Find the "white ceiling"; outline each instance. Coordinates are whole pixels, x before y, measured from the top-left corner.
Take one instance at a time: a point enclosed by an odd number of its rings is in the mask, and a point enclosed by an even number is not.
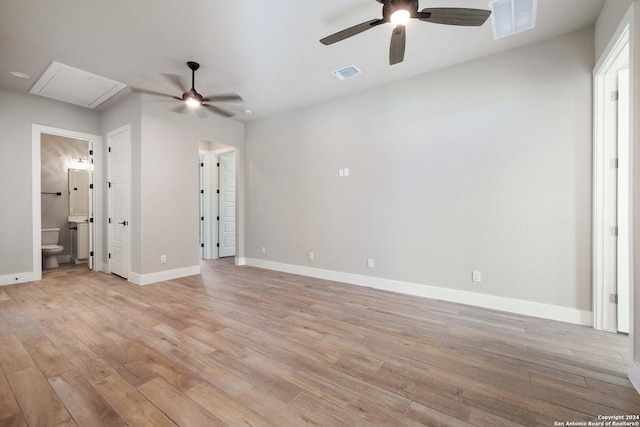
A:
[[[381,17],[381,5],[374,0],[253,0],[245,1],[201,0],[0,0],[0,87],[27,93],[47,67],[55,61],[136,87],[181,96],[162,74],[182,75],[186,84],[190,84],[190,73],[185,62],[193,59],[202,65],[196,76],[196,89],[205,96],[235,92],[244,97],[246,107],[254,112],[250,119],[240,114],[239,120],[251,120],[338,97],[361,90],[592,26],[600,11],[604,0],[538,0],[537,29],[494,41],[490,21],[478,28],[437,25],[414,20],[407,26],[407,48],[404,62],[393,66],[387,64],[391,25],[386,24],[330,46],[319,44],[319,39],[350,26]],[[420,7],[457,7],[488,8],[488,0],[421,0]],[[343,81],[335,79],[330,72],[354,64],[364,73]],[[30,74],[29,80],[10,75],[11,70]]]

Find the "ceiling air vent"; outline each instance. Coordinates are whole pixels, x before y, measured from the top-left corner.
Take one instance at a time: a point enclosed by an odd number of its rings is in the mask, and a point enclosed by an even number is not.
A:
[[[356,66],[352,65],[336,71],[332,72],[332,75],[336,77],[339,80],[343,80],[356,75],[361,74],[361,72]]]
[[[493,28],[494,39],[499,39],[505,37],[534,28],[536,24],[537,0],[495,0],[488,3],[492,12],[491,16]]]

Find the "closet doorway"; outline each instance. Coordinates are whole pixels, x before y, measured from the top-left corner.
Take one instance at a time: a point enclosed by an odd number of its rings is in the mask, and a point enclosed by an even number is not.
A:
[[[235,148],[224,144],[207,141],[200,141],[200,213],[200,253],[202,259],[216,259],[222,257],[237,256],[237,235],[236,231],[237,211],[237,182],[238,154]]]

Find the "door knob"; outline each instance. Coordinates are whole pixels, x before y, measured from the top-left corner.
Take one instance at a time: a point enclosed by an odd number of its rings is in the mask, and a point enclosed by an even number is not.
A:
[[[124,225],[126,225],[124,226],[128,225],[128,222],[126,221],[122,221],[124,222],[120,222],[117,224]]]

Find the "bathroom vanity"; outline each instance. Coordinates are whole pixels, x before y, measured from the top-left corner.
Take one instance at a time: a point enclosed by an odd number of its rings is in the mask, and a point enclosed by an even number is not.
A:
[[[89,223],[86,220],[82,221],[69,221],[70,228],[71,244],[71,262],[75,264],[84,263],[88,262],[89,252]]]
[[[68,181],[69,187],[69,215],[68,219],[70,232],[71,244],[71,254],[70,261],[75,264],[88,262],[89,254],[90,250],[89,245],[89,225],[88,221],[89,213],[89,194],[90,172],[86,170],[69,169],[68,173],[69,177]]]

